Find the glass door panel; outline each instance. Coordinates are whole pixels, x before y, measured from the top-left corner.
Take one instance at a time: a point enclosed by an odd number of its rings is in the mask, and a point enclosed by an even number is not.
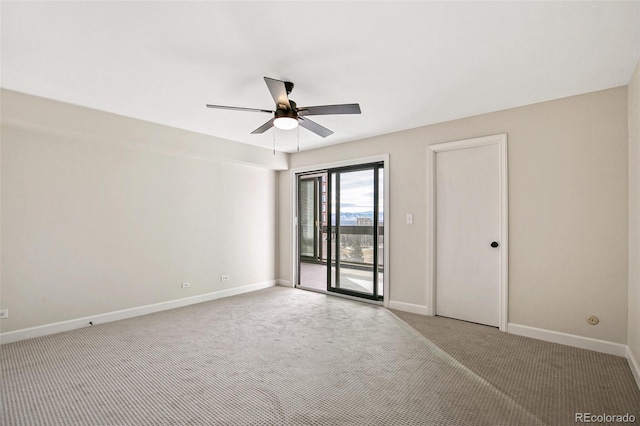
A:
[[[377,245],[377,260],[378,280],[377,284],[378,290],[377,294],[380,296],[384,296],[384,194],[384,170],[381,166],[378,170],[378,191],[377,234],[378,238]]]
[[[379,183],[380,177],[378,164],[354,169],[334,170],[329,172],[330,180],[330,249],[331,259],[327,290],[377,299],[382,295],[378,270],[379,246],[378,230],[380,219]]]
[[[315,258],[317,256],[316,243],[316,210],[315,179],[300,179],[299,184],[299,229],[300,233],[299,238],[300,256],[303,257]]]
[[[337,202],[339,190],[339,180],[336,178],[340,175],[334,173],[330,173],[330,184],[329,188],[330,198],[328,232],[327,232],[329,244],[328,253],[330,260],[328,263],[329,266],[328,271],[328,281],[327,285],[328,289],[336,287],[336,283],[340,281],[337,276],[340,259],[339,253],[336,246],[339,236],[339,206]]]
[[[297,211],[298,223],[298,280],[296,284],[320,290],[326,290],[327,275],[326,270],[326,226],[324,219],[326,215],[326,195],[323,190],[326,186],[326,174],[298,176],[298,207]]]

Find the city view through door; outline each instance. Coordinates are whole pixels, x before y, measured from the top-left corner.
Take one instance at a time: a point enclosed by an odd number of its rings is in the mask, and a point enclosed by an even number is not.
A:
[[[298,287],[341,293],[376,300],[383,300],[384,217],[383,198],[384,169],[379,163],[354,167],[326,170],[298,176]]]

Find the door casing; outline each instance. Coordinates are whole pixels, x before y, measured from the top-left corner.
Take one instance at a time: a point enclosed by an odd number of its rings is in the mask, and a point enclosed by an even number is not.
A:
[[[429,222],[427,239],[429,248],[428,252],[426,273],[427,279],[427,314],[433,316],[437,315],[436,308],[436,269],[437,265],[436,252],[436,229],[437,225],[436,208],[436,153],[441,152],[490,145],[498,145],[500,154],[499,168],[500,184],[500,243],[502,248],[500,258],[499,329],[507,332],[508,312],[508,183],[507,154],[507,133],[482,137],[429,145],[427,151],[427,192]]]

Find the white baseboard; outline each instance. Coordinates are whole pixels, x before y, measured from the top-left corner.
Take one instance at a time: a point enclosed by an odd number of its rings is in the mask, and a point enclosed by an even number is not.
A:
[[[640,365],[633,355],[629,347],[627,347],[626,353],[626,357],[630,368],[635,380],[638,387],[640,390]]]
[[[203,299],[202,301],[209,301],[232,296],[267,288],[272,287],[276,285],[276,280],[271,280],[269,281],[261,282],[230,289],[222,290],[202,295]]]
[[[120,320],[190,305],[245,293],[275,286],[276,280],[267,281],[219,291],[153,304],[90,316],[8,332],[0,333],[0,343],[4,344],[71,330],[88,326],[90,321],[96,324]]]
[[[279,286],[288,287],[292,288],[293,286],[291,281],[289,280],[277,279],[276,281],[276,285]]]
[[[599,352],[624,357],[627,355],[627,345],[596,339],[543,329],[516,324],[508,323],[507,330],[509,333],[541,340]]]
[[[388,308],[422,315],[431,315],[429,308],[426,306],[408,303],[391,300],[389,302]]]

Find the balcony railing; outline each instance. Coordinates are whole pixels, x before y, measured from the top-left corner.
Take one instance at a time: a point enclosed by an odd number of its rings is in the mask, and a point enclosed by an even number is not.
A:
[[[373,236],[375,227],[370,225],[345,225],[338,228],[332,226],[333,234],[332,240],[337,237],[339,241],[340,263],[355,269],[372,269],[374,262],[374,249]],[[301,260],[322,263],[326,263],[327,249],[327,234],[328,228],[325,224],[322,229],[317,258],[301,256]],[[378,226],[378,269],[381,273],[383,269],[383,240],[384,230],[383,226]],[[335,260],[335,248],[332,249],[332,259]]]

